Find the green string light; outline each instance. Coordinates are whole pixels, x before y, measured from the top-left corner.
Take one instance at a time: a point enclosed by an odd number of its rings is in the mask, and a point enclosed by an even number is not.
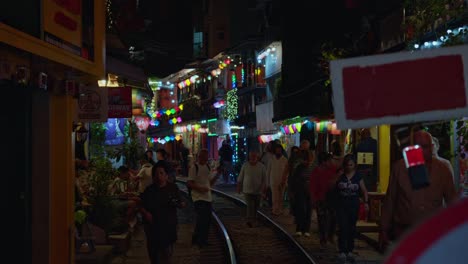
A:
[[[226,118],[231,121],[236,119],[238,114],[238,102],[237,89],[234,89],[229,91],[228,90],[227,95]]]

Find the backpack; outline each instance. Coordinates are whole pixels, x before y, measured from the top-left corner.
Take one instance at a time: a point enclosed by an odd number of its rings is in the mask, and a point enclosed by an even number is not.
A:
[[[191,189],[188,184],[186,184],[187,191],[188,191],[189,198],[192,202]],[[196,176],[198,176],[198,174],[199,168],[197,163],[195,163]],[[209,171],[211,171],[211,169],[208,163],[206,165]]]

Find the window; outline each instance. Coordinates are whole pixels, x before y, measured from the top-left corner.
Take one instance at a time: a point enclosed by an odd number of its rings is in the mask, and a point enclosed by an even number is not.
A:
[[[195,57],[199,57],[203,55],[203,32],[194,32],[193,41],[193,53]]]

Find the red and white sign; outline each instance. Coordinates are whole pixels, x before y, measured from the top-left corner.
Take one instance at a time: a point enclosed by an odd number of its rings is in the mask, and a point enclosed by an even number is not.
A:
[[[386,259],[384,263],[387,264],[395,263],[402,264],[410,264],[461,263],[467,263],[468,257],[467,243],[468,233],[468,199],[462,199],[461,201],[441,211],[437,214],[420,225],[401,240]]]
[[[114,88],[105,88],[108,89],[109,102],[108,111],[109,109],[108,118],[127,118],[132,117],[132,87],[116,87]]]
[[[335,117],[339,129],[358,128],[368,127],[383,124],[397,124],[424,121],[450,119],[466,116],[468,112],[468,46],[464,45],[455,47],[369,56],[331,61],[330,65]]]

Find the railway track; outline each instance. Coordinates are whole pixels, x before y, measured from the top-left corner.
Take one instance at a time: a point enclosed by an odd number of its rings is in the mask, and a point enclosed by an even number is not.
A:
[[[241,200],[226,193],[216,190],[212,190],[213,198],[213,215],[215,227],[213,227],[209,237],[210,246],[201,250],[200,253],[205,255],[203,263],[267,263],[271,264],[278,263],[316,263],[298,243],[284,230],[266,215],[258,211],[259,221],[257,226],[251,228],[247,227],[244,219],[245,203]],[[185,182],[178,180],[180,189],[186,191]],[[214,247],[214,245],[218,245],[217,249],[209,247]],[[224,246],[219,247],[220,243]],[[218,258],[222,255],[223,259]]]

